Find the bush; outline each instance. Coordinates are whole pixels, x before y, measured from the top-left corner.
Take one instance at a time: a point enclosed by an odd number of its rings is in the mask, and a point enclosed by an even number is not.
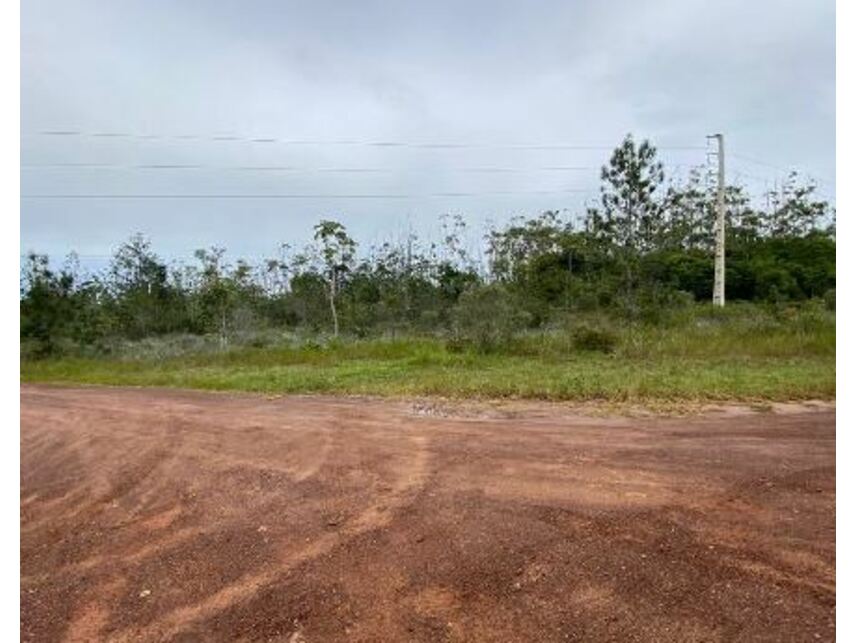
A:
[[[582,325],[572,329],[572,342],[575,349],[579,351],[588,351],[606,353],[612,353],[616,348],[618,341],[618,337],[612,332],[606,329],[586,325]]]
[[[824,293],[823,298],[824,303],[827,310],[832,311],[836,311],[836,296],[835,289],[829,289]]]
[[[54,344],[46,340],[39,339],[23,338],[20,343],[20,360],[27,360],[43,359],[57,354],[57,350]]]
[[[494,350],[510,340],[516,332],[525,326],[529,316],[516,306],[507,290],[498,284],[468,288],[462,295],[452,311],[452,337],[449,343],[450,350],[460,350],[466,346],[472,346],[483,352]]]

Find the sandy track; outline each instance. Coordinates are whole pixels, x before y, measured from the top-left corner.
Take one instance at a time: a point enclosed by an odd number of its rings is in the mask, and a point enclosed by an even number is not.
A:
[[[531,405],[514,413],[436,414],[409,403],[327,398],[278,398],[154,390],[23,386],[21,393],[22,640],[32,641],[422,641],[615,640],[620,641],[833,640],[835,608],[835,412],[715,414],[689,419],[592,419],[556,407]]]

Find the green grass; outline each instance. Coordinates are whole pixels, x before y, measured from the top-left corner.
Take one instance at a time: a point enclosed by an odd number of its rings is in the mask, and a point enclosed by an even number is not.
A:
[[[575,350],[567,332],[555,331],[524,335],[494,353],[449,350],[443,340],[420,338],[391,341],[373,340],[259,348],[235,348],[226,352],[194,352],[163,358],[89,358],[69,357],[21,362],[22,381],[173,387],[277,393],[313,393],[500,398],[530,398],[560,400],[602,400],[626,402],[734,400],[759,401],[806,399],[832,399],[835,395],[835,317],[817,310],[773,314],[738,307],[726,313],[697,308],[659,326],[634,325],[613,327],[618,342],[612,355]]]

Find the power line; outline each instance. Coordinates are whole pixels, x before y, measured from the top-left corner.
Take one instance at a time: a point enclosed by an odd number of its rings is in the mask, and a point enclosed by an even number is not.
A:
[[[70,251],[66,256],[73,254],[77,258],[83,258],[87,259],[94,258],[111,258],[115,255],[109,254],[102,254],[79,253],[74,251]],[[29,257],[31,253],[27,252],[28,253],[22,253],[18,256],[23,257]],[[45,253],[33,252],[33,254],[39,255]]]
[[[259,172],[331,173],[376,173],[425,172],[423,168],[346,167],[321,167],[313,168],[284,165],[219,165],[160,163],[138,164],[122,164],[87,162],[73,162],[69,163],[21,163],[21,169],[83,169],[132,171],[143,170],[189,170]],[[467,173],[519,173],[540,172],[599,171],[602,166],[545,166],[532,168],[486,167],[471,167],[451,168],[451,171]]]
[[[260,172],[372,174],[391,174],[405,171],[422,172],[424,169],[352,167],[311,168],[291,166],[238,166],[158,163],[131,165],[83,162],[79,163],[69,163],[21,164],[22,169],[85,169],[135,171],[179,171],[188,170],[252,172]],[[23,195],[22,198],[38,199],[55,198],[81,199],[114,198],[126,199],[141,198],[262,198],[285,199],[360,198],[395,199],[472,196],[543,194],[585,192],[596,193],[598,190],[533,190],[535,191],[440,192],[417,195],[411,194],[361,194],[324,195],[320,194],[270,195],[257,194],[245,195],[146,195],[142,194],[126,195],[87,194]],[[544,166],[535,168],[481,167],[457,168],[452,171],[466,173],[507,174],[520,174],[544,172],[597,171],[601,166]],[[747,179],[766,186],[779,183],[777,177],[764,177],[743,170],[732,170],[736,180]],[[675,164],[667,167],[677,170],[693,166],[685,164]],[[817,193],[826,196],[825,190],[819,188],[819,182],[811,178],[816,185]]]
[[[425,168],[416,168],[398,167],[394,168],[376,167],[318,167],[314,168],[285,165],[216,165],[165,163],[131,164],[123,164],[88,162],[65,162],[61,163],[22,163],[20,167],[24,169],[86,169],[133,170],[223,170],[247,172],[256,171],[272,172],[323,173],[374,173],[425,172]],[[450,171],[469,173],[520,173],[543,172],[592,171],[602,170],[602,165],[577,166],[541,166],[528,168],[516,167],[467,167],[449,168]],[[689,164],[670,164],[665,168],[674,170],[697,167]]]
[[[734,170],[733,173],[734,177],[738,179],[749,179],[763,184],[768,185],[773,182],[773,179],[762,177],[752,173],[748,173],[742,170]]]
[[[327,199],[385,199],[400,200],[426,198],[464,198],[488,196],[543,195],[571,194],[578,193],[584,194],[595,193],[598,190],[578,189],[556,190],[506,191],[452,192],[439,192],[420,194],[386,194],[382,193],[354,194],[245,194],[106,194],[93,193],[87,194],[22,194],[20,199],[63,200],[107,200],[111,199],[122,200],[197,200],[209,199],[220,200],[261,200],[270,199],[274,200]]]
[[[747,156],[741,154],[731,153],[730,156],[734,158],[762,166],[767,167],[778,170],[782,172],[787,173],[793,171],[793,169],[788,169],[782,166],[777,165],[766,161],[763,161]]]
[[[517,143],[470,143],[448,142],[425,142],[394,140],[375,141],[344,139],[291,139],[279,137],[253,137],[228,134],[218,135],[178,134],[144,134],[128,132],[93,132],[68,129],[70,130],[45,130],[35,133],[40,136],[94,138],[119,138],[143,140],[188,140],[222,142],[239,142],[265,144],[340,146],[363,146],[383,148],[450,149],[498,149],[521,150],[614,150],[616,145],[598,145],[567,143],[543,143],[539,142]],[[675,145],[656,146],[664,150],[705,150],[705,146]]]
[[[741,154],[737,154],[731,153],[730,157],[746,163],[750,163],[759,166],[775,170],[784,175],[789,175],[793,173],[801,174],[813,182],[819,184],[825,183],[825,181],[816,177],[812,174],[795,167],[788,168],[786,167]]]
[[[398,140],[312,139],[295,139],[267,136],[248,136],[233,134],[215,134],[205,135],[188,133],[172,134],[139,133],[123,131],[89,131],[73,129],[41,130],[31,135],[71,138],[195,141],[224,142],[238,142],[260,144],[279,144],[297,146],[358,146],[378,148],[404,148],[450,150],[473,149],[533,151],[564,151],[614,150],[616,145],[581,144],[565,142],[557,143],[528,142],[522,143],[501,142],[497,143],[425,142]],[[794,169],[742,154],[731,152],[729,157],[786,173]],[[658,150],[689,151],[707,151],[708,147],[701,145],[657,145]],[[270,171],[364,171],[358,170],[330,168],[310,169],[286,167],[269,167]],[[56,167],[115,167],[111,164],[86,163],[82,164],[52,164]],[[169,164],[174,169],[202,169],[210,166]],[[240,169],[260,170],[264,168],[225,167],[221,169]],[[160,169],[155,167],[139,166],[129,166],[138,169]],[[490,171],[473,169],[460,171]],[[42,166],[31,164],[26,167]],[[579,169],[599,169],[587,167]],[[389,171],[382,168],[377,171]],[[548,168],[539,168],[541,172]]]

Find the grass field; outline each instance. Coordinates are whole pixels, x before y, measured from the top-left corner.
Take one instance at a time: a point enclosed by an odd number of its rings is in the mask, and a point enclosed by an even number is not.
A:
[[[317,393],[500,398],[533,398],[559,400],[663,401],[830,399],[835,395],[835,315],[818,309],[788,309],[775,314],[752,307],[736,307],[726,312],[712,312],[710,308],[694,309],[658,326],[614,324],[608,328],[614,344],[609,352],[586,350],[575,344],[573,333],[561,330],[521,336],[488,353],[469,349],[455,350],[440,338],[383,339],[282,344],[259,347],[236,346],[228,350],[161,351],[156,358],[134,347],[109,357],[67,357],[21,362],[22,381],[175,387],[279,393]]]

